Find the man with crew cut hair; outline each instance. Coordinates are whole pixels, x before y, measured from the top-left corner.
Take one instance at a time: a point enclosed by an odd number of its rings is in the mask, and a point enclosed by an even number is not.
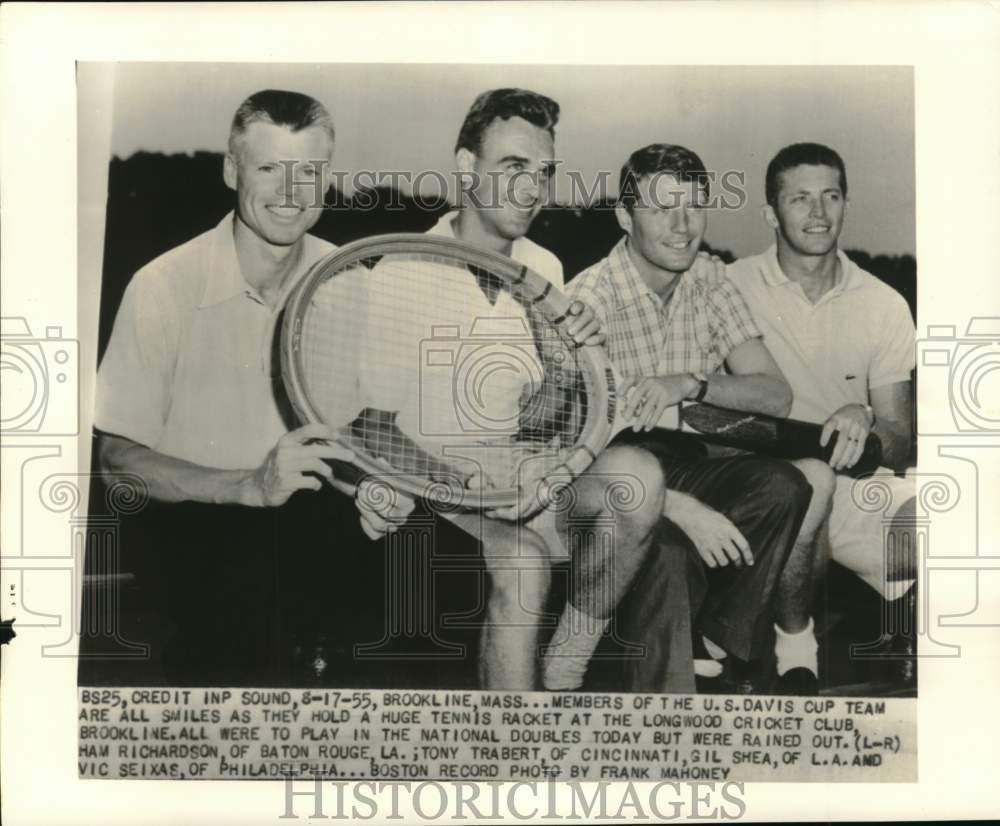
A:
[[[915,364],[915,327],[906,301],[894,289],[856,265],[838,246],[848,210],[848,186],[845,162],[832,147],[809,142],[789,145],[778,151],[767,167],[762,217],[775,235],[775,244],[763,253],[739,260],[727,272],[746,300],[770,350],[795,391],[790,417],[823,425],[819,441],[824,446],[837,434],[829,464],[834,471],[849,471],[858,462],[870,432],[881,439],[884,466],[873,477],[892,494],[887,513],[862,510],[852,500],[853,479],[838,472],[829,519],[830,557],[857,575],[883,598],[883,618],[894,618],[884,634],[905,680],[913,679],[913,617],[912,591],[916,560],[902,552],[888,558],[882,519],[910,514],[914,505],[913,481],[899,476],[911,463],[913,406],[911,372]],[[911,531],[909,515],[892,528],[900,548],[916,546],[902,534]],[[818,555],[815,580],[822,576],[825,557]]]
[[[222,173],[236,204],[215,227],[154,259],[138,271],[126,288],[98,374],[95,422],[98,461],[103,472],[141,477],[162,520],[134,556],[148,569],[146,597],[159,594],[171,631],[154,658],[167,684],[266,684],[289,680],[293,665],[288,659],[299,638],[333,625],[339,598],[329,590],[331,560],[366,544],[352,499],[323,488],[323,480],[343,490],[326,460],[351,461],[351,452],[333,442],[333,430],[317,424],[298,426],[284,395],[272,349],[276,316],[291,285],[334,246],[308,233],[320,217],[335,144],[330,113],[316,100],[299,92],[268,89],[246,97],[233,118]],[[386,528],[379,516],[362,511],[362,525],[371,536]]]
[[[493,689],[527,690],[540,688],[540,623],[548,603],[553,561],[571,559],[576,576],[567,611],[574,624],[604,628],[649,547],[662,502],[662,477],[654,457],[638,448],[624,447],[605,450],[573,484],[576,502],[572,515],[575,532],[613,523],[618,541],[610,556],[598,548],[568,540],[568,512],[556,511],[528,490],[517,507],[482,515],[463,515],[457,521],[480,537],[490,584],[480,650],[480,686]],[[455,161],[464,185],[460,207],[442,217],[428,234],[452,238],[505,255],[527,266],[559,289],[563,286],[562,264],[552,253],[525,237],[545,202],[548,177],[554,166],[554,136],[559,114],[558,103],[531,90],[506,88],[486,91],[477,96],[464,119],[456,142]],[[420,339],[429,337],[433,331],[403,322],[372,349],[372,370],[389,363],[399,366],[399,380],[391,384],[399,420],[413,421],[406,414],[425,387],[418,387]],[[464,338],[479,319],[489,322],[516,320],[524,310],[490,290],[467,271],[441,273],[448,290],[463,291],[465,316],[448,319]],[[602,340],[589,307],[575,301],[564,324],[577,346],[599,346]],[[390,285],[400,283],[389,262],[384,268],[386,291],[374,290],[372,302],[389,300],[390,309],[381,304],[375,317],[401,317],[409,294],[405,288],[394,293]],[[615,511],[606,494],[610,485],[625,480],[641,486],[647,498],[628,511]],[[505,370],[502,380],[516,383],[520,377]],[[571,644],[565,645],[563,662],[569,664]]]
[[[792,396],[784,376],[768,352],[739,292],[724,279],[698,278],[690,269],[706,232],[709,177],[700,157],[685,147],[660,142],[635,150],[622,167],[616,216],[624,235],[607,257],[571,280],[570,293],[592,307],[603,323],[608,354],[624,378],[625,417],[635,425],[616,442],[641,446],[660,457],[667,489],[663,515],[684,531],[699,559],[694,592],[708,591],[695,625],[708,655],[697,659],[696,674],[717,679],[723,669],[714,661],[731,655],[744,663],[762,658],[765,642],[776,633],[777,693],[814,694],[818,691],[818,666],[808,586],[813,550],[811,541],[796,541],[797,534],[817,529],[825,513],[825,493],[810,486],[814,471],[825,471],[820,462],[800,470],[783,461],[751,455],[708,459],[703,443],[668,431],[650,432],[683,401],[704,401],[728,408],[779,416],[787,414]],[[637,629],[657,651],[656,635],[664,633],[655,587],[663,577],[654,569],[638,580],[634,598],[649,609],[649,619]],[[752,686],[731,667],[729,690],[768,689],[761,681]],[[654,663],[636,665],[649,681]]]

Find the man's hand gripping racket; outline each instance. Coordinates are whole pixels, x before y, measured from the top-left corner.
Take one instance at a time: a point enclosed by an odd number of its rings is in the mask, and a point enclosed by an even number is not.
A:
[[[433,503],[443,515],[476,509],[498,518],[523,519],[545,506],[549,480],[570,481],[584,471],[609,440],[615,405],[613,374],[601,347],[603,337],[593,313],[580,302],[571,303],[541,276],[503,256],[448,239],[429,236],[382,236],[350,244],[318,263],[290,293],[284,309],[281,348],[283,381],[301,421],[330,427],[339,446],[352,452],[349,466],[336,462],[338,487],[361,483],[358,506],[368,535],[390,531],[408,516],[417,498]],[[380,482],[396,492],[392,499],[367,495]]]

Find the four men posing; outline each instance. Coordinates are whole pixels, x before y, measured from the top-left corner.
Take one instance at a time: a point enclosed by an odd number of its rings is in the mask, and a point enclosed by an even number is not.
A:
[[[739,409],[825,422],[824,439],[840,434],[830,465],[849,469],[873,427],[886,447],[887,465],[901,469],[908,457],[913,328],[901,299],[836,251],[846,195],[846,174],[831,150],[786,152],[768,183],[767,219],[778,233],[778,250],[733,266],[729,279],[699,255],[709,196],[703,163],[682,146],[654,145],[635,152],[623,168],[617,217],[626,236],[606,258],[568,284],[575,302],[567,329],[578,346],[604,346],[625,379],[625,412],[635,426],[605,450],[577,482],[574,521],[615,522],[617,540],[612,555],[568,538],[566,516],[530,502],[478,522],[490,585],[480,649],[480,686],[493,689],[572,688],[581,684],[587,661],[644,561],[660,562],[677,549],[654,547],[653,534],[664,516],[683,529],[707,569],[697,627],[713,657],[757,658],[774,626],[779,692],[815,693],[818,670],[810,607],[821,558],[816,540],[830,511],[833,555],[876,587],[884,583],[880,526],[856,523],[845,482],[816,460],[792,464],[753,456],[711,457],[688,440],[654,437],[649,431],[669,407],[690,398]],[[345,494],[326,461],[352,458],[324,427],[299,427],[290,414],[272,359],[275,312],[298,277],[333,247],[308,234],[323,206],[315,194],[328,188],[334,133],[328,112],[311,97],[267,90],[247,98],[235,115],[223,177],[236,194],[236,208],[216,228],[144,266],[126,291],[99,374],[97,426],[102,469],[140,475],[157,501],[195,503],[227,524],[264,505],[278,515],[311,500],[325,480]],[[524,237],[542,205],[546,178],[554,166],[554,132],[560,110],[553,100],[525,90],[503,89],[481,94],[465,117],[456,146],[457,168],[473,182],[462,207],[431,230],[511,256],[562,287],[559,259]],[[344,532],[322,554],[300,555],[277,522],[262,542],[287,582],[320,577],[302,569],[325,555],[320,572],[336,571],[336,555],[404,524],[414,504],[401,498],[389,512],[329,494],[321,505]],[[214,641],[197,658],[177,653],[177,669],[196,682],[219,644],[243,653],[219,666],[222,680],[280,679],[281,670],[253,658],[254,640],[225,640],[233,625],[197,622],[179,636],[179,649],[206,635]],[[546,655],[539,658],[539,621],[546,608],[553,560],[571,557],[574,585]],[[185,573],[217,584],[240,561],[241,550],[193,540]],[[637,480],[647,496],[639,507],[622,513],[611,507],[606,488],[619,477]],[[300,630],[323,614],[324,591],[305,588],[303,601],[320,603],[289,619]],[[882,312],[858,315],[853,304],[884,300],[892,314],[891,331]],[[294,160],[295,180],[319,183],[287,191],[286,165]],[[767,292],[784,287],[785,313]],[[649,618],[648,634],[658,634],[657,616]],[[841,344],[834,359],[820,347]],[[912,572],[895,571],[892,579],[912,579]]]

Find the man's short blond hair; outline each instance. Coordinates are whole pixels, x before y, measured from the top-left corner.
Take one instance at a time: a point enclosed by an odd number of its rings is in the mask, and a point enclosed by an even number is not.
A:
[[[295,132],[312,127],[320,127],[328,134],[332,143],[336,137],[333,122],[329,112],[320,102],[305,94],[283,90],[262,90],[248,97],[237,109],[232,122],[228,145],[230,154],[239,157],[240,140],[252,123],[263,122],[286,127]]]

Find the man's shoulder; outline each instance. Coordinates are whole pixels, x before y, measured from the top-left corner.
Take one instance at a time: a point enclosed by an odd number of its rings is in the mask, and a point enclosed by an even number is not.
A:
[[[605,292],[611,291],[611,270],[609,256],[605,256],[575,275],[570,281],[568,286],[573,289],[578,290],[584,289]]]
[[[859,266],[845,254],[851,268],[851,277],[854,287],[863,291],[866,303],[875,302],[883,306],[897,304],[906,305],[906,301],[896,289],[875,275]]]
[[[747,256],[738,259],[726,266],[726,274],[729,281],[740,287],[748,287],[755,281],[761,281],[765,266],[766,253],[760,253],[755,255]]]
[[[209,269],[204,265],[211,243],[211,237],[216,228],[212,228],[185,242],[170,249],[151,260],[136,272],[129,285],[131,290],[143,293],[153,293],[160,296],[196,294],[199,296]]]
[[[549,280],[557,280],[560,287],[564,282],[564,275],[561,261],[554,253],[537,243],[526,237],[518,240],[517,258],[524,264],[530,267]]]
[[[305,242],[305,256],[307,261],[310,265],[315,262],[338,249],[337,245],[310,233],[306,233],[303,237]]]

